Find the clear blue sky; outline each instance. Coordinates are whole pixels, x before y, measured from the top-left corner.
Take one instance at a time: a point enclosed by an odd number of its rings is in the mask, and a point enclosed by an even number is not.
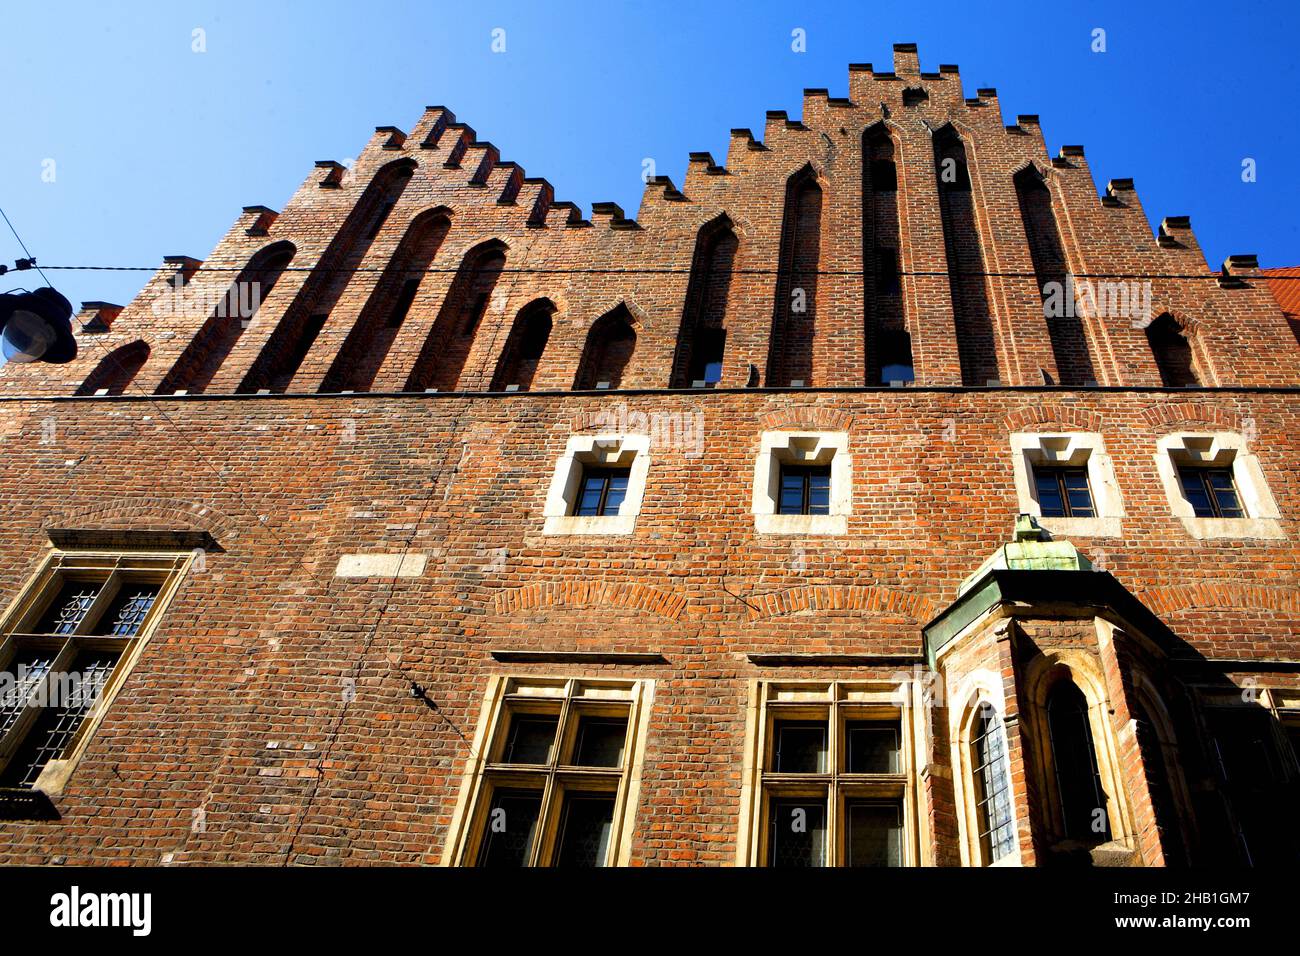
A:
[[[1084,144],[1101,189],[1108,178],[1133,176],[1149,217],[1188,214],[1212,264],[1231,253],[1256,252],[1264,265],[1300,264],[1300,191],[1297,187],[1300,4],[1293,2],[916,2],[505,2],[170,0],[7,3],[0,32],[5,128],[0,164],[0,202],[42,263],[154,265],[167,253],[205,257],[245,204],[283,205],[318,160],[354,157],[377,124],[411,128],[426,104],[445,104],[530,174],[550,178],[559,197],[582,205],[611,199],[635,215],[645,157],[681,184],[689,150],[708,150],[724,162],[730,127],[761,129],[769,108],[799,114],[804,86],[847,95],[847,64],[861,61],[888,70],[893,42],[916,41],[924,71],[959,63],[966,90],[996,85],[1008,122],[1018,113],[1039,113],[1052,153],[1063,143]],[[146,273],[50,273],[69,298],[129,302]],[[22,253],[8,233],[0,234],[0,256],[8,262]],[[1107,53],[1091,53],[1091,31],[1106,29]],[[1241,182],[1244,157],[1257,160],[1258,182]],[[807,52],[791,52],[791,30],[807,30]],[[506,30],[506,53],[491,52],[492,29]],[[193,29],[206,30],[207,53],[191,52]],[[0,290],[28,282],[10,274]],[[53,159],[54,182],[42,180]]]

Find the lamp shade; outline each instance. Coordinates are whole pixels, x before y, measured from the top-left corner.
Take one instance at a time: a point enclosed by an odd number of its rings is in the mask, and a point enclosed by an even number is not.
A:
[[[0,351],[8,362],[24,363],[40,361],[55,364],[65,364],[77,355],[77,345],[71,329],[72,306],[66,298],[52,288],[41,288],[31,292],[0,294]]]

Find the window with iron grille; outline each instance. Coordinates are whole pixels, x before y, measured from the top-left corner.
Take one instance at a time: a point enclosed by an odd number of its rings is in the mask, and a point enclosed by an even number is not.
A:
[[[1095,517],[1095,512],[1089,482],[1088,473],[1086,467],[1056,467],[1036,464],[1033,469],[1038,501],[1042,517]]]
[[[104,709],[134,661],[176,579],[191,555],[132,555],[59,552],[52,555],[0,628],[0,672],[4,677],[0,699],[0,788],[33,789],[52,762],[67,760],[81,748],[90,719]]]
[[[881,867],[909,865],[912,861],[909,769],[911,761],[903,710],[883,692],[876,702],[856,685],[831,684],[823,693],[790,692],[791,684],[759,691],[764,694],[756,785],[755,832],[747,863],[776,867]]]
[[[578,516],[594,516],[617,515],[627,492],[631,468],[610,468],[584,467],[579,492],[575,501],[573,515]]]
[[[503,690],[483,735],[486,748],[483,763],[472,780],[469,810],[460,821],[465,832],[458,864],[485,867],[603,867],[622,863],[622,835],[629,831],[635,807],[630,780],[644,732],[640,725],[646,682],[527,679],[504,679]]]
[[[1246,515],[1241,506],[1231,468],[1208,468],[1183,465],[1177,468],[1179,480],[1184,495],[1197,518],[1240,518]]]
[[[983,701],[980,705],[972,730],[972,770],[981,857],[986,864],[993,863],[1015,852],[1016,840],[1012,816],[1010,778],[1005,735],[1002,720],[995,708]]]
[[[803,465],[781,464],[780,469],[780,484],[777,514],[812,515],[829,515],[831,484],[831,465]]]

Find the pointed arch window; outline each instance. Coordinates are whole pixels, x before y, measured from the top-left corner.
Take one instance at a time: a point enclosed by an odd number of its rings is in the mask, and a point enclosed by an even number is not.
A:
[[[730,219],[724,214],[701,229],[697,242],[678,341],[672,387],[681,388],[700,385],[710,387],[721,381],[726,339],[726,314],[739,242]]]
[[[1147,326],[1146,333],[1160,376],[1162,385],[1169,387],[1195,387],[1201,384],[1196,368],[1192,346],[1178,323],[1170,313],[1163,313]]]
[[[1082,691],[1069,679],[1062,679],[1052,688],[1047,697],[1046,708],[1055,785],[1065,838],[1091,844],[1108,842],[1111,838],[1107,797],[1102,785],[1087,703]]]
[[[994,863],[1012,854],[1017,850],[1012,812],[1010,776],[1005,731],[1001,717],[993,706],[986,701],[980,703],[971,731],[971,760],[981,860],[986,864]]]
[[[291,242],[279,242],[259,251],[215,304],[212,312],[158,387],[157,394],[173,394],[179,391],[201,392],[208,386],[233,349],[246,328],[294,258],[297,249]]]
[[[556,306],[548,299],[541,299],[527,305],[518,313],[494,375],[491,385],[491,391],[528,391],[532,385],[551,334]]]
[[[601,389],[618,389],[622,384],[626,371],[636,347],[636,334],[631,315],[626,306],[621,304],[613,310],[597,320],[590,329],[574,385],[574,390]]]
[[[150,356],[151,350],[145,342],[138,340],[121,347],[106,355],[75,392],[78,396],[101,395],[123,395]]]
[[[466,253],[456,274],[438,315],[431,328],[406,384],[406,391],[455,390],[458,386],[478,330],[491,305],[496,288],[506,266],[507,248],[503,242],[494,239],[480,244]]]

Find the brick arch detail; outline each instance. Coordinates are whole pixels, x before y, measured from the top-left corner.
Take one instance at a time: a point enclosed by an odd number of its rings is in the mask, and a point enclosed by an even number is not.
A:
[[[1143,409],[1141,414],[1146,421],[1154,427],[1165,426],[1182,426],[1195,423],[1217,426],[1238,430],[1244,427],[1244,423],[1239,415],[1235,412],[1208,404],[1195,402],[1162,402]]]
[[[804,611],[822,611],[847,610],[871,613],[901,613],[919,622],[929,621],[938,611],[934,599],[899,590],[871,585],[852,586],[819,585],[796,587],[748,599],[750,621],[783,616]]]
[[[499,615],[537,608],[605,606],[644,611],[675,621],[681,619],[688,605],[686,598],[652,586],[637,584],[613,584],[601,582],[546,582],[498,592],[494,599],[494,609]]]
[[[123,498],[107,503],[75,509],[51,511],[42,523],[42,527],[48,529],[62,526],[88,530],[122,530],[130,528],[179,528],[209,532],[217,541],[233,539],[238,536],[238,524],[235,518],[217,510],[209,505],[201,505],[181,499]]]
[[[1003,418],[1009,432],[1021,431],[1031,427],[1062,427],[1082,429],[1095,432],[1101,430],[1103,420],[1100,413],[1060,404],[1045,403],[1040,405],[1028,406],[1012,410]]]
[[[1233,609],[1252,608],[1300,615],[1300,589],[1279,588],[1229,583],[1211,582],[1197,585],[1175,585],[1148,589],[1138,595],[1155,614],[1172,613],[1194,609]]]
[[[805,429],[847,431],[853,424],[855,419],[852,414],[837,409],[819,406],[792,406],[772,410],[762,414],[759,419],[760,427],[765,430],[788,430]]]

